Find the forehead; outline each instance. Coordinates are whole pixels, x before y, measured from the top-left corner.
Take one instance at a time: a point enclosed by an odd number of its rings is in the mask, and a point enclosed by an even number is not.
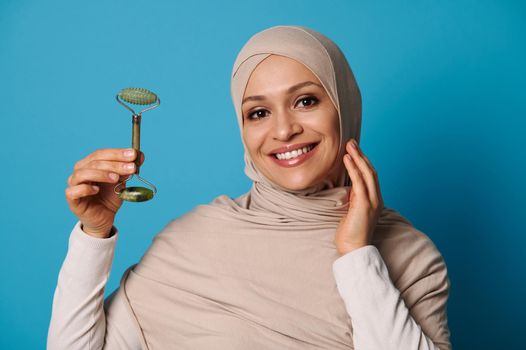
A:
[[[319,80],[316,76],[310,69],[300,62],[288,57],[272,54],[258,64],[251,74],[248,80],[244,95],[247,96],[256,93],[263,93],[272,89],[272,91],[282,88],[284,89],[289,86],[301,82],[309,80],[321,84]]]

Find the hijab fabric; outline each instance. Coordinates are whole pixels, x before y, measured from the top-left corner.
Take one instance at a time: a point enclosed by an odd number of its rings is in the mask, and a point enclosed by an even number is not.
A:
[[[134,320],[144,349],[176,348],[181,349],[353,349],[351,320],[336,287],[331,266],[339,256],[334,245],[335,230],[342,217],[347,212],[350,183],[345,167],[335,183],[326,181],[302,190],[288,190],[269,180],[256,168],[243,141],[246,174],[253,182],[251,190],[235,199],[222,194],[207,204],[197,206],[189,212],[171,221],[155,236],[151,245],[138,263],[128,268],[121,281],[121,289]],[[251,37],[238,54],[231,74],[231,92],[242,139],[243,121],[241,103],[249,77],[259,63],[272,54],[289,57],[303,64],[317,76],[338,110],[340,125],[339,154],[350,137],[359,141],[361,124],[361,96],[352,71],[343,53],[334,42],[314,30],[300,26],[275,26],[262,31]],[[384,257],[394,283],[401,289],[407,302],[414,304],[421,296],[420,291],[409,287],[439,262],[440,255],[429,239],[411,226],[410,222],[391,209],[385,208],[378,222],[374,242]],[[433,317],[426,317],[421,323],[432,332]],[[415,307],[415,312],[423,315],[423,308]],[[416,262],[420,268],[409,268]]]

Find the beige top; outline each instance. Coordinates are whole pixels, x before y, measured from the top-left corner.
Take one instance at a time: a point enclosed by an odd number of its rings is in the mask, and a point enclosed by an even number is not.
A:
[[[439,252],[425,234],[409,235],[399,232],[399,252],[405,252],[405,267],[421,270],[417,278],[408,279],[404,273],[389,276],[390,256],[382,257],[382,246],[367,246],[335,259],[330,277],[335,282],[330,286],[341,299],[329,302],[318,300],[311,294],[316,288],[293,297],[327,304],[323,314],[311,315],[304,322],[297,324],[295,334],[279,334],[279,323],[292,322],[293,308],[286,304],[275,304],[265,325],[242,317],[244,311],[239,309],[234,329],[221,329],[222,317],[233,315],[231,310],[220,310],[214,315],[202,315],[196,308],[195,317],[180,319],[177,314],[164,315],[162,310],[152,310],[152,317],[166,318],[172,324],[191,323],[196,332],[192,334],[172,334],[174,342],[155,346],[149,345],[133,312],[126,293],[126,286],[130,273],[134,274],[134,264],[124,273],[119,288],[103,302],[104,289],[111,269],[115,246],[119,233],[115,226],[113,235],[105,240],[84,234],[78,221],[70,234],[68,251],[60,272],[54,298],[47,345],[49,349],[210,349],[207,339],[212,336],[217,342],[214,349],[369,349],[451,349],[446,313],[449,284],[446,266]],[[276,332],[284,342],[271,346],[260,341],[267,332]],[[302,263],[306,271],[317,269],[312,256],[305,256]],[[195,303],[205,302],[195,295]],[[168,331],[159,328],[158,332]]]

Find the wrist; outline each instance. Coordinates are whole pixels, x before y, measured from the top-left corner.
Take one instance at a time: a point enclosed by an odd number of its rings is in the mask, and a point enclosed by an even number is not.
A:
[[[94,229],[84,225],[81,223],[80,227],[83,232],[93,237],[98,238],[109,238],[112,234],[112,227],[108,228],[106,228]]]
[[[349,253],[353,251],[369,245],[369,244],[364,242],[364,243],[351,244],[347,244],[342,246],[337,247],[337,251],[340,256],[342,256]]]

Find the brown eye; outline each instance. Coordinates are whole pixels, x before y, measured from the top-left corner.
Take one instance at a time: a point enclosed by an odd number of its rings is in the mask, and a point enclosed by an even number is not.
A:
[[[304,106],[302,107],[309,107],[317,103],[318,101],[318,99],[313,96],[306,96],[308,97],[304,97],[297,101],[300,103]]]
[[[257,120],[262,118],[266,116],[266,113],[267,111],[263,109],[258,109],[260,110],[255,110],[255,111],[249,114],[248,115],[248,119],[251,120]]]

